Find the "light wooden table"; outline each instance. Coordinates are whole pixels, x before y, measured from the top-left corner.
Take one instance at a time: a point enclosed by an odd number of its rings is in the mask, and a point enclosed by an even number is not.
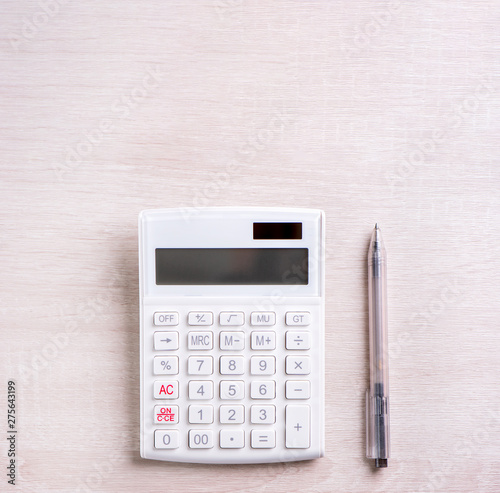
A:
[[[494,2],[368,2],[284,1],[271,3],[218,0],[199,2],[79,2],[10,0],[2,4],[0,73],[1,361],[3,409],[7,407],[7,381],[16,381],[17,431],[17,488],[7,485],[7,433],[2,440],[0,491],[47,492],[326,492],[500,491],[500,386],[499,56],[498,4]],[[311,462],[249,466],[204,466],[146,461],[139,458],[139,431],[137,215],[143,208],[243,205],[315,207],[326,210],[329,253],[327,269],[327,457]],[[392,456],[388,469],[375,471],[364,457],[364,394],[368,379],[366,251],[374,222],[381,224],[389,256],[390,361],[392,420]]]

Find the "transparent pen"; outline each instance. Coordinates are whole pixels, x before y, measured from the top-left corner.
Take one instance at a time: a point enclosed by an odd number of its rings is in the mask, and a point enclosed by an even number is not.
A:
[[[386,252],[382,239],[380,230],[376,223],[371,240],[368,255],[368,285],[369,309],[370,388],[366,392],[366,430],[367,434],[366,449],[367,458],[375,459],[375,467],[387,467],[390,452],[389,417],[388,346],[387,309],[386,282]]]

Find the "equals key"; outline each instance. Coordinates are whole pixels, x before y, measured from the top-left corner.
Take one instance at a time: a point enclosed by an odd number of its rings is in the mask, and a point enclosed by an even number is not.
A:
[[[276,445],[276,441],[275,434],[274,430],[252,430],[251,435],[251,444],[252,448],[274,448]]]

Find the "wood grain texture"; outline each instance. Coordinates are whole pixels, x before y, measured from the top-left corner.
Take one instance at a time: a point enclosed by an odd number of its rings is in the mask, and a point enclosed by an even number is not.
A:
[[[73,2],[4,0],[1,19],[0,184],[1,251],[1,396],[5,404],[7,379],[16,379],[18,390],[18,476],[15,490],[0,478],[0,491],[51,492],[90,491],[199,492],[368,492],[500,491],[500,344],[499,97],[499,5],[494,2],[370,2],[282,1],[271,4],[228,0],[198,2]],[[206,205],[312,206],[326,210],[329,253],[327,268],[327,457],[312,462],[250,466],[216,466],[161,463],[139,459],[139,366],[137,242],[137,213],[144,208],[169,207],[195,208]],[[389,256],[389,295],[392,458],[388,470],[374,471],[364,456],[364,394],[368,379],[366,274],[365,259],[370,233],[376,220],[381,225]],[[2,439],[2,469],[5,473],[7,442]]]

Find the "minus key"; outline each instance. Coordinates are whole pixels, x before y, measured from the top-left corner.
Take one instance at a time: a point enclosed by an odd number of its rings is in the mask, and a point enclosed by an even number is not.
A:
[[[285,393],[287,399],[310,399],[310,381],[299,381],[289,380],[286,382]]]

